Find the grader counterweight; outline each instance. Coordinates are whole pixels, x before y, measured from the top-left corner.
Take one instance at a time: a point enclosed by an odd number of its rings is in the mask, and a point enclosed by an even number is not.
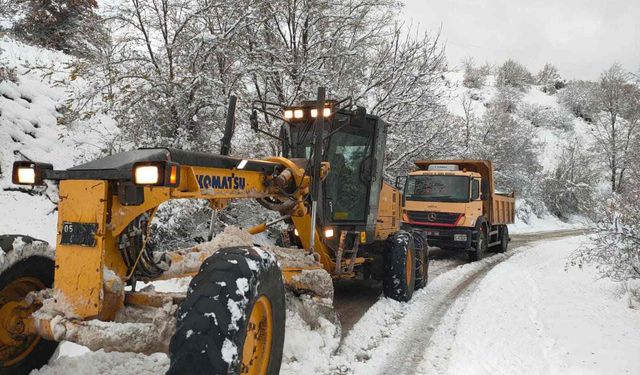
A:
[[[400,231],[400,194],[381,179],[386,123],[347,102],[325,101],[321,94],[319,100],[292,107],[277,106],[277,113],[267,109],[274,103],[254,102],[251,127],[259,131],[257,112],[284,119],[280,138],[285,155],[258,160],[164,148],[142,149],[116,154],[66,170],[54,170],[51,165],[27,161],[14,163],[13,183],[35,185],[54,180],[59,184],[58,224],[55,257],[46,243],[24,236],[0,236],[0,245],[6,254],[0,262],[0,368],[3,373],[21,374],[45,364],[61,340],[69,340],[96,350],[170,353],[170,373],[229,373],[276,374],[279,370],[283,347],[285,316],[285,287],[297,294],[305,293],[324,299],[332,297],[331,279],[367,277],[382,279],[386,296],[401,300],[409,299],[414,289],[426,284],[426,243],[421,235]],[[207,199],[214,209],[223,209],[232,199],[256,199],[265,207],[280,212],[281,218],[244,230],[230,228],[210,242],[170,253],[156,253],[148,244],[150,223],[161,204],[172,199]],[[255,247],[250,235],[261,232],[278,220],[291,224],[290,237],[300,248]],[[136,289],[136,280],[148,281],[193,275],[187,295]]]

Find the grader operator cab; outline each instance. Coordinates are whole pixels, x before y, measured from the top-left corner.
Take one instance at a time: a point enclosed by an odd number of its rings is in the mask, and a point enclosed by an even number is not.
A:
[[[136,150],[113,155],[66,170],[55,170],[49,164],[21,160],[14,164],[13,183],[38,186],[52,180],[59,186],[58,220],[55,256],[50,245],[27,236],[0,235],[0,246],[4,253],[0,260],[0,373],[25,374],[47,362],[61,340],[72,341],[95,350],[138,352],[168,352],[170,359],[169,374],[208,373],[278,374],[282,357],[285,317],[285,287],[294,294],[306,294],[323,301],[332,296],[331,279],[371,276],[383,279],[384,295],[400,300],[409,300],[414,289],[427,283],[427,243],[421,235],[400,230],[401,201],[399,193],[381,179],[386,123],[349,103],[326,101],[321,87],[317,101],[290,108],[278,106],[276,112],[268,109],[273,103],[255,102],[250,124],[259,132],[258,113],[284,120],[281,133],[276,138],[283,142],[284,156],[255,160],[228,156],[233,128],[234,99],[231,103],[221,155],[161,148]],[[232,199],[255,199],[268,208],[280,212],[281,218],[243,230],[231,228],[207,243],[167,253],[156,253],[147,245],[151,221],[160,204],[173,199],[206,199],[214,209],[224,208]],[[283,220],[288,222],[300,248],[255,247],[249,235],[264,231],[270,225]],[[193,275],[187,293],[163,293],[147,288],[138,290],[136,281],[150,281]]]

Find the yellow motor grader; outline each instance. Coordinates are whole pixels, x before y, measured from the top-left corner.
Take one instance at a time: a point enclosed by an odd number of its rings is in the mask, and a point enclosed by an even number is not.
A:
[[[169,374],[278,374],[280,366],[285,331],[285,287],[294,293],[332,297],[332,286],[322,284],[322,275],[332,280],[371,277],[383,280],[384,295],[399,300],[409,300],[414,289],[424,286],[427,276],[426,240],[419,234],[401,231],[401,195],[381,177],[387,124],[349,101],[326,101],[324,88],[318,89],[318,100],[291,107],[255,100],[252,105],[251,126],[256,131],[269,134],[259,127],[258,117],[274,117],[282,122],[281,134],[274,137],[281,141],[284,155],[257,160],[228,156],[234,126],[235,98],[232,98],[220,155],[164,148],[134,150],[113,155],[65,170],[55,170],[51,165],[29,161],[14,162],[13,183],[38,186],[54,180],[59,186],[58,220],[55,256],[50,245],[27,236],[0,235],[0,374],[25,374],[47,363],[61,340],[72,341],[96,350],[150,353],[165,352],[170,356]],[[171,199],[207,199],[213,209],[222,209],[233,199],[254,199],[282,215],[279,219],[233,233],[226,231],[209,242],[173,252],[154,252],[148,243],[151,220],[161,204]],[[250,239],[234,243],[234,239],[264,231],[279,220],[290,224],[289,242],[299,247],[282,248],[253,246]],[[136,281],[149,281],[193,275],[187,293],[160,293],[151,288],[136,289]]]

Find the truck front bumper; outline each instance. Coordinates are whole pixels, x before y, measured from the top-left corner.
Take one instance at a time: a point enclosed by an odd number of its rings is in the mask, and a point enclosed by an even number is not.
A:
[[[422,231],[426,233],[429,246],[444,248],[467,249],[474,247],[477,241],[478,233],[475,229],[468,228],[420,226],[414,225],[413,229]]]

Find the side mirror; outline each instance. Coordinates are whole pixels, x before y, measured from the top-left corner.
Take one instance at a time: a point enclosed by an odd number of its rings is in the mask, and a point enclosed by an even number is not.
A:
[[[256,110],[254,109],[251,114],[250,117],[250,123],[251,129],[255,132],[259,131],[258,130],[258,114]]]
[[[403,191],[406,183],[407,177],[408,176],[398,176],[396,177],[395,186],[397,190]]]

